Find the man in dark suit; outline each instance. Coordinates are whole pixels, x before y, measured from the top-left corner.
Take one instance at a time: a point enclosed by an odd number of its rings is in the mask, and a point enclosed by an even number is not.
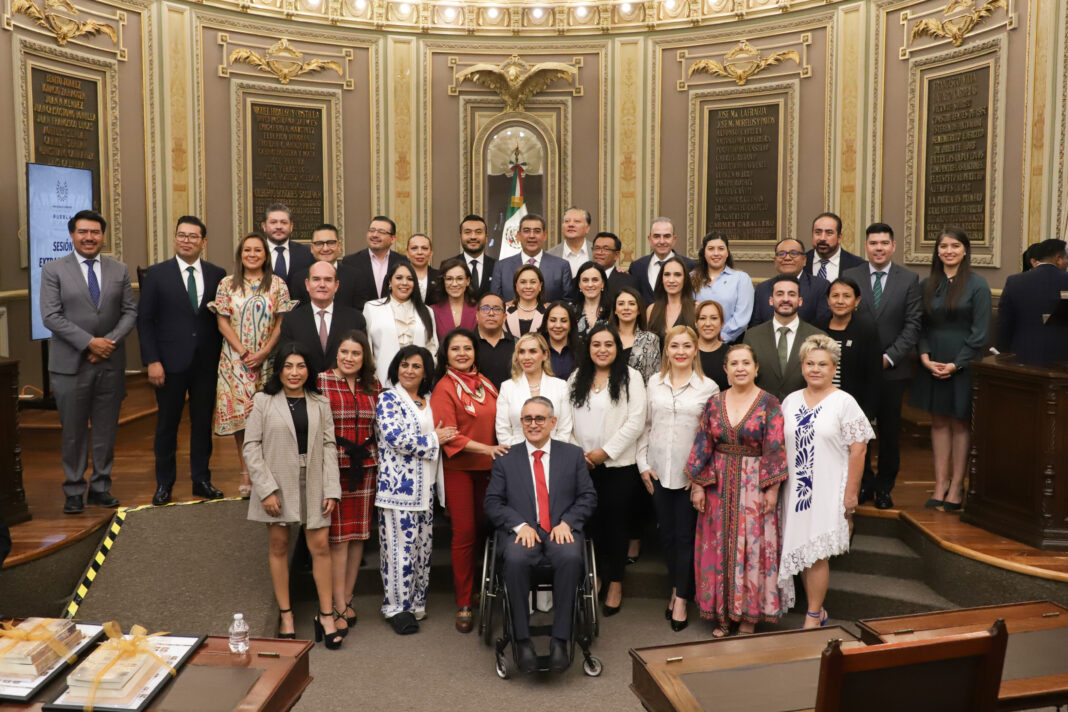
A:
[[[441,295],[440,272],[430,265],[433,258],[433,249],[430,237],[422,233],[414,233],[409,237],[406,249],[406,255],[415,272],[420,293],[424,303],[428,305],[436,303]]]
[[[319,373],[333,366],[342,335],[352,330],[366,331],[366,322],[361,312],[335,302],[338,285],[333,267],[328,262],[316,262],[309,270],[306,287],[311,300],[284,315],[280,332],[279,344],[294,341],[301,344],[309,354],[309,366]]]
[[[332,224],[322,224],[313,231],[310,247],[315,261],[327,262],[335,268],[338,285],[335,301],[341,305],[356,309],[357,295],[357,276],[354,268],[341,262],[341,248],[338,229]],[[308,269],[304,269],[299,274],[295,275],[290,293],[292,298],[307,304],[310,300],[305,284],[308,277]]]
[[[893,507],[891,492],[899,469],[900,455],[899,441],[903,395],[912,375],[912,354],[919,338],[922,315],[922,297],[917,274],[891,262],[896,246],[893,229],[885,223],[874,223],[867,228],[865,247],[869,262],[842,273],[856,282],[861,290],[860,309],[876,326],[883,355],[876,418],[878,458],[878,475],[872,471],[869,447],[859,497],[861,504],[874,498],[876,508],[885,509]]]
[[[513,276],[520,266],[530,263],[538,267],[542,273],[545,283],[545,297],[547,302],[563,299],[570,299],[575,296],[570,266],[563,258],[552,256],[544,251],[547,235],[544,218],[536,214],[528,214],[521,219],[517,236],[521,244],[522,252],[497,261],[494,269],[491,288],[492,293],[499,294],[506,303],[514,300]]]
[[[1031,256],[1037,264],[1026,272],[1008,276],[998,306],[997,346],[1001,352],[1014,354],[1017,361],[1024,364],[1043,366],[1068,361],[1068,327],[1063,320],[1068,314],[1068,273],[1063,270],[1068,257],[1065,252],[1065,240],[1048,239],[1031,248]],[[1060,318],[1051,322],[1049,317],[1057,310]]]
[[[623,287],[637,288],[637,282],[631,274],[620,270],[617,263],[621,252],[621,241],[613,232],[599,232],[592,243],[593,260],[605,270],[608,280],[605,291],[608,304],[613,306],[615,297]]]
[[[842,219],[833,212],[823,212],[814,219],[812,228],[814,248],[806,253],[805,271],[830,283],[847,270],[864,265],[864,260],[841,247]]]
[[[798,311],[803,302],[800,292],[798,277],[780,274],[770,280],[771,290],[770,304],[774,314],[772,319],[745,331],[743,342],[752,348],[759,365],[756,381],[757,386],[776,396],[780,401],[793,392],[805,387],[799,354],[801,345],[808,336],[824,332],[799,318]]]
[[[280,276],[286,283],[291,293],[298,282],[296,276],[311,265],[314,260],[308,247],[290,239],[294,226],[292,220],[292,211],[283,203],[273,203],[267,207],[261,229],[269,240],[271,251],[270,258],[273,274]]]
[[[491,291],[493,273],[497,260],[485,254],[488,240],[488,232],[486,222],[481,216],[472,214],[464,217],[460,226],[460,239],[463,251],[455,257],[464,261],[471,273],[471,285],[478,298]]]
[[[92,210],[82,210],[68,220],[68,229],[74,249],[72,253],[45,264],[41,272],[40,305],[43,325],[52,331],[48,368],[62,428],[62,463],[64,474],[65,513],[76,514],[84,510],[83,494],[88,490],[87,503],[107,507],[117,507],[120,503],[110,492],[115,439],[121,403],[125,396],[125,338],[136,323],[136,305],[126,264],[100,255],[105,240],[106,220]],[[84,477],[90,440],[90,422],[92,426],[93,470],[87,487]]]
[[[655,285],[664,261],[675,255],[674,248],[677,239],[672,221],[666,217],[655,217],[652,223],[647,239],[652,252],[632,262],[628,271],[637,282],[637,286],[647,306],[655,300]],[[696,263],[692,259],[679,255],[687,265],[687,272],[692,271]]]
[[[346,256],[342,263],[353,268],[356,285],[356,292],[354,308],[361,311],[366,302],[378,299],[384,295],[386,276],[390,269],[399,262],[408,262],[407,258],[391,249],[396,237],[396,225],[390,218],[383,216],[376,216],[371,219],[366,236],[368,248]]]
[[[217,318],[206,306],[215,299],[218,284],[226,274],[224,269],[201,259],[207,238],[206,225],[196,216],[184,216],[178,219],[175,235],[175,257],[149,267],[141,278],[137,325],[142,362],[148,369],[148,380],[155,387],[158,410],[154,447],[157,488],[152,501],[156,507],[170,502],[176,475],[177,434],[188,394],[190,429],[190,468],[193,495],[209,499],[221,498],[224,493],[212,485],[209,465],[212,452],[212,422],[215,402],[218,365],[222,339],[217,326]]]
[[[779,241],[775,249],[774,262],[777,274],[793,276],[798,280],[802,302],[799,315],[802,320],[812,324],[830,319],[831,314],[827,300],[830,283],[804,269],[804,247],[802,241],[791,238],[787,238]],[[754,304],[749,326],[753,327],[772,319],[773,313],[770,302],[773,280],[766,280],[755,287]]]
[[[568,648],[571,632],[575,592],[583,574],[584,526],[596,508],[597,498],[581,448],[559,440],[549,440],[555,422],[552,401],[538,395],[526,401],[522,408],[521,419],[525,441],[494,461],[483,509],[498,532],[497,537],[503,556],[503,573],[513,619],[515,643],[521,672],[533,672],[537,666],[535,650],[530,638],[528,604],[531,568],[546,561],[552,566],[554,610],[549,666],[555,672],[565,671],[569,664]]]

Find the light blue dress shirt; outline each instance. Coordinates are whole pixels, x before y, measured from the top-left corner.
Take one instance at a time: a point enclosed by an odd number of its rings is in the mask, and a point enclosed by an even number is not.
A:
[[[724,320],[720,338],[725,343],[733,342],[741,336],[747,327],[752,314],[755,290],[751,278],[747,273],[726,266],[723,271],[713,284],[704,286],[696,293],[696,301],[713,300],[723,306]]]

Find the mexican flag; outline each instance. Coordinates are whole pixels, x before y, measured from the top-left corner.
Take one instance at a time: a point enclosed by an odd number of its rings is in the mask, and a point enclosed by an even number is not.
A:
[[[521,219],[528,214],[523,195],[522,180],[523,168],[517,156],[516,160],[511,165],[513,176],[510,202],[505,224],[502,230],[502,241],[499,259],[503,259],[521,251],[521,247],[517,236]]]

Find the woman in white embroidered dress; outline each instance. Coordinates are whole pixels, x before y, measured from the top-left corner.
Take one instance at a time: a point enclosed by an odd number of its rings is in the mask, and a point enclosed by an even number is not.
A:
[[[787,396],[782,403],[789,476],[783,491],[782,520],[783,543],[778,579],[787,609],[794,604],[793,575],[801,574],[808,602],[803,628],[819,627],[826,623],[828,615],[823,606],[829,582],[829,557],[848,551],[853,512],[856,508],[867,442],[875,437],[864,412],[851,395],[833,386],[833,377],[840,358],[840,348],[832,338],[822,334],[808,337],[799,348],[806,387]]]

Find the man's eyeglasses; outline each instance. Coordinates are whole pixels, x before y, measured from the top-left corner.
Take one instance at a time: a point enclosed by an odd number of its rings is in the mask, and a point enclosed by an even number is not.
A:
[[[536,424],[541,425],[545,424],[548,420],[548,417],[540,415],[538,416],[531,416],[527,415],[521,417],[521,422],[526,425]]]
[[[203,238],[200,234],[193,234],[189,233],[177,232],[175,236],[178,241],[187,242],[195,242]]]
[[[804,252],[797,250],[791,250],[787,251],[776,251],[775,256],[780,258],[791,257],[796,258],[801,256],[805,254]]]
[[[504,308],[502,306],[492,305],[483,305],[478,308],[479,311],[484,314],[499,314],[504,312]]]
[[[333,247],[339,244],[339,241],[335,239],[336,240],[316,241],[312,241],[310,245],[317,248],[329,247]]]
[[[390,236],[394,234],[394,233],[386,229],[372,228],[368,228],[368,234],[374,233],[380,235],[386,236]]]

